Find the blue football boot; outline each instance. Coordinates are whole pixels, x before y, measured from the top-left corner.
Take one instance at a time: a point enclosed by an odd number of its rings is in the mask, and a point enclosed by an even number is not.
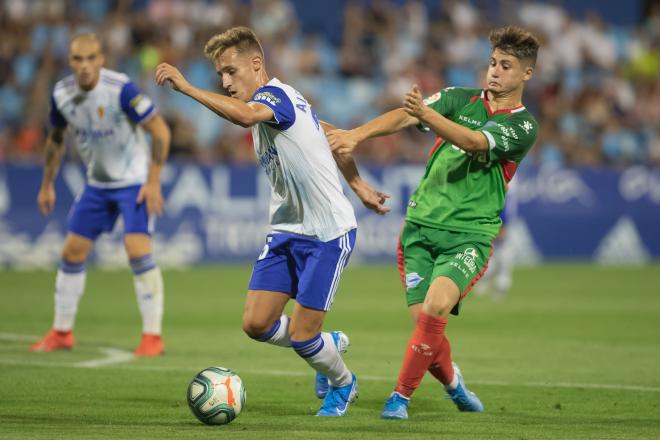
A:
[[[397,392],[392,392],[388,399],[386,401],[383,410],[381,414],[381,418],[386,419],[408,419],[408,415],[407,410],[410,400]]]
[[[456,388],[452,390],[445,388],[448,395],[460,411],[465,412],[484,412],[484,406],[476,394],[467,389],[459,368],[455,363],[452,363],[456,375],[458,379],[458,384]]]
[[[350,384],[342,387],[335,387],[331,385],[325,397],[321,407],[316,415],[326,417],[334,417],[343,416],[346,412],[351,402],[355,401],[358,396],[358,386],[356,376],[352,373],[352,380]]]

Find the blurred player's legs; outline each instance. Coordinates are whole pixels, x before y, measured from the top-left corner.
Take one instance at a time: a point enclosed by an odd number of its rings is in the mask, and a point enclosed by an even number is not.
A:
[[[494,252],[489,262],[487,271],[474,287],[473,291],[478,296],[483,296],[490,295],[496,299],[502,299],[507,295],[512,285],[512,276],[514,261],[513,246],[508,238],[507,231],[504,226],[494,244]]]
[[[138,356],[156,356],[164,353],[164,345],[161,337],[163,312],[164,294],[162,274],[154,261],[150,252],[150,237],[146,234],[126,234],[124,240],[131,268],[134,274],[134,285],[137,300],[142,319],[142,341],[134,353]]]
[[[62,258],[56,277],[54,301],[55,302],[53,328],[42,340],[30,346],[30,351],[47,352],[72,348],[75,342],[72,330],[75,322],[79,302],[84,292],[86,276],[85,262],[93,246],[93,241],[77,234],[69,233],[65,240]]]

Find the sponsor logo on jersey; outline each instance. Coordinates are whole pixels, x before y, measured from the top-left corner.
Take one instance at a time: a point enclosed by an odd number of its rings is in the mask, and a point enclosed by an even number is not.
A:
[[[105,111],[103,106],[99,106],[97,109],[97,113],[100,119],[103,119],[105,112]]]
[[[264,152],[260,154],[258,159],[260,164],[269,176],[275,168],[279,166],[279,158],[278,153],[275,146],[270,145]]]
[[[424,280],[424,278],[419,275],[419,274],[415,272],[410,272],[412,273],[407,273],[405,277],[406,287],[407,289],[411,289],[414,288],[418,286],[420,282]]]
[[[408,204],[409,207],[412,208],[416,208],[417,204],[414,200],[410,200]]]
[[[477,269],[476,262],[479,258],[479,254],[477,250],[471,247],[470,247],[461,252],[457,253],[455,256],[455,260],[450,263],[452,266],[457,268],[468,278],[473,278],[474,274],[476,274]]]
[[[83,144],[89,141],[97,141],[103,138],[109,137],[114,135],[114,129],[95,130],[79,129],[75,129],[75,135],[77,138],[79,143]]]
[[[274,106],[280,103],[282,101],[270,92],[268,91],[263,91],[261,92],[260,92],[254,96],[253,101],[265,101]]]

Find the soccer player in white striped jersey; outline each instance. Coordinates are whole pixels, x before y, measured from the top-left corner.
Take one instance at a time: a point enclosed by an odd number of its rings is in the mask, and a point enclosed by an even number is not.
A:
[[[141,343],[135,351],[136,356],[156,356],[164,351],[161,330],[163,310],[163,283],[161,273],[151,256],[150,217],[161,213],[163,205],[160,183],[160,172],[169,151],[170,131],[151,101],[126,75],[103,68],[104,59],[100,41],[95,34],[79,34],[70,41],[69,64],[74,73],[56,84],[51,99],[50,121],[51,128],[45,149],[44,175],[37,200],[40,211],[46,216],[52,211],[55,201],[54,183],[64,151],[64,135],[67,130],[74,139],[87,169],[87,183],[71,208],[68,220],[68,230],[55,283],[55,314],[52,330],[41,340],[29,347],[31,351],[53,351],[72,348],[74,344],[73,327],[79,301],[84,291],[86,275],[85,264],[97,237],[103,232],[112,230],[118,217],[122,216],[124,227],[124,243],[134,275],[134,285],[143,323]],[[151,134],[151,153],[143,132]]]
[[[261,44],[252,29],[237,26],[211,38],[205,46],[205,54],[214,65],[228,96],[199,89],[191,85],[174,66],[164,63],[156,68],[156,82],[161,85],[170,82],[174,89],[198,101],[223,118],[243,127],[251,127],[257,159],[267,174],[272,188],[270,207],[270,223],[273,231],[267,236],[265,245],[254,266],[245,303],[243,329],[252,339],[291,348],[321,375],[328,378],[330,385],[317,416],[343,416],[357,395],[357,379],[342,360],[340,351],[345,348],[346,339],[342,332],[322,332],[323,321],[334,300],[341,273],[349,258],[355,242],[357,224],[352,207],[342,190],[338,173],[338,165],[351,187],[366,206],[381,214],[389,210],[382,205],[387,196],[374,190],[360,178],[350,155],[334,159],[325,136],[323,123],[319,121],[306,99],[292,87],[268,76]],[[296,301],[291,317],[281,314],[290,298]]]

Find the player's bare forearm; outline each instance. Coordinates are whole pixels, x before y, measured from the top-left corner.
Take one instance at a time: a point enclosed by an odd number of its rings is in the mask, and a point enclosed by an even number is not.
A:
[[[356,135],[359,142],[371,138],[389,135],[411,126],[417,125],[420,122],[415,118],[409,115],[401,108],[399,108],[383,114],[352,130]]]
[[[354,159],[351,154],[345,154],[333,153],[333,157],[340,171],[349,185],[354,192],[362,180],[359,174],[356,163]]]
[[[355,191],[356,187],[359,183],[361,179],[354,159],[350,153],[343,153],[333,152],[333,157],[340,171],[349,185]],[[321,127],[326,135],[331,131],[338,129],[335,125],[322,120],[320,122]]]
[[[244,127],[248,127],[260,121],[254,117],[254,109],[246,103],[240,100],[209,91],[193,87],[187,95],[194,99],[221,117],[237,125]]]
[[[330,130],[325,132],[333,152],[343,154],[348,154],[352,153],[359,143],[367,139],[391,134],[418,123],[417,119],[409,115],[402,109],[396,109],[379,116],[368,122],[351,130]]]
[[[44,155],[44,169],[43,173],[42,186],[47,186],[53,183],[59,170],[64,152],[64,143],[63,145],[64,130],[56,128],[52,130],[47,139]]]
[[[418,119],[440,137],[467,152],[473,152],[488,151],[488,143],[486,137],[481,133],[458,124],[446,118],[428,107],[422,113]]]
[[[171,133],[169,128],[163,118],[159,115],[156,115],[143,124],[143,128],[151,134],[152,141],[151,146],[151,162],[148,177],[148,182],[159,183],[161,170],[168,156],[170,147]]]

